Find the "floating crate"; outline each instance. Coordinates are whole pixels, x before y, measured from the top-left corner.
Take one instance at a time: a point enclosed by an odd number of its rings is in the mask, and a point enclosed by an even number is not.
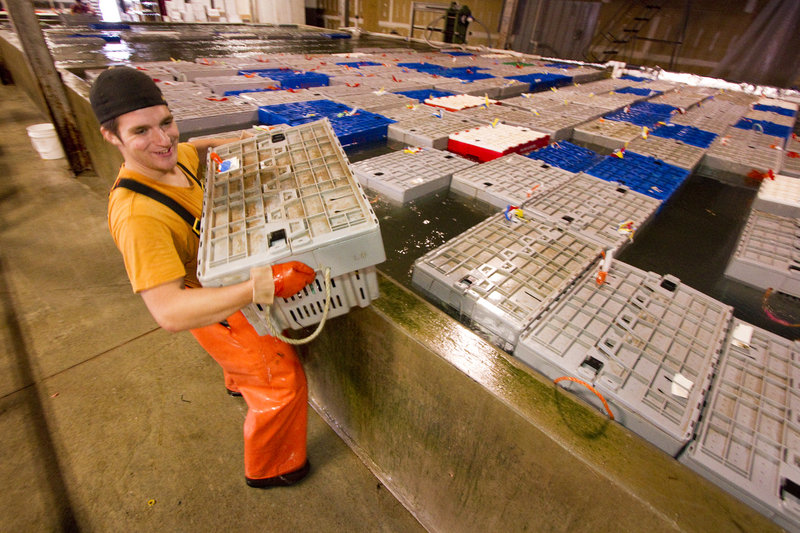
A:
[[[222,166],[209,156],[202,220],[202,229],[198,262],[198,278],[204,286],[224,286],[248,280],[251,267],[298,260],[320,272],[329,267],[333,278],[381,263],[385,257],[378,221],[361,187],[352,175],[347,159],[329,123],[324,120],[287,129],[277,133],[260,133],[250,138],[214,149],[223,162]]]
[[[788,176],[796,177],[800,177],[800,140],[794,135],[787,140],[787,141],[782,158],[781,173]]]
[[[769,136],[782,138],[784,140],[791,136],[792,132],[792,128],[790,127],[763,120],[758,120],[747,118],[741,118],[733,127],[745,130],[754,130]]]
[[[587,273],[533,321],[520,337],[514,355],[552,380],[566,375],[582,380],[591,385],[605,398],[616,421],[672,456],[676,456],[692,439],[732,317],[733,309],[681,283],[677,278],[644,271],[614,260],[603,285],[596,282],[596,267]],[[597,397],[586,388],[569,381],[567,388],[593,405],[603,409]]]
[[[643,99],[653,97],[662,94],[661,91],[655,90],[645,86],[639,87],[626,86],[628,87],[617,88],[614,92],[620,94],[631,94],[643,97]]]
[[[800,345],[739,320],[735,319],[725,346],[694,441],[679,459],[684,464],[790,531],[800,531],[800,466],[800,428],[796,416],[800,398],[797,387],[800,377]]]
[[[642,128],[626,122],[614,121],[609,121],[601,118],[575,127],[573,131],[572,140],[602,149],[611,150],[620,149],[635,139],[642,135]]]
[[[717,138],[708,149],[697,170],[698,174],[715,179],[719,181],[736,185],[744,185],[752,181],[748,176],[754,171],[763,175],[771,171],[775,172],[780,168],[783,153],[776,149],[763,145],[776,138],[745,130],[739,130],[747,137],[741,138],[734,137],[727,134]]]
[[[178,98],[170,98],[170,109],[182,135],[187,136],[220,129],[244,129],[258,123],[258,107],[247,101],[232,97],[212,95],[191,95],[185,94]]]
[[[183,61],[176,61],[165,67],[165,68],[172,73],[176,81],[195,81],[195,79],[205,77],[230,76],[237,75],[238,69],[234,66],[229,66],[222,64],[209,64],[207,65],[199,63]]]
[[[587,170],[587,174],[609,181],[619,183],[626,186],[635,191],[659,200],[666,201],[679,188],[689,175],[689,171],[666,163],[660,160],[630,152],[625,152],[623,157],[619,158],[612,155],[608,156],[602,161]]]
[[[679,125],[686,125],[695,127],[701,130],[708,131],[719,134],[724,133],[729,127],[737,122],[747,111],[747,105],[738,105],[734,103],[714,98],[716,99],[706,101],[701,105],[688,110],[685,114],[676,113],[671,117],[670,122]]]
[[[692,126],[667,123],[657,127],[650,132],[652,136],[676,140],[688,145],[705,149],[709,147],[719,134],[701,129]]]
[[[454,173],[450,187],[451,191],[487,203],[500,209],[505,209],[508,205],[519,206],[534,196],[561,185],[575,177],[574,173],[516,154],[510,154]]]
[[[329,77],[325,74],[317,72],[309,72],[297,71],[287,68],[281,69],[243,69],[234,73],[246,75],[249,74],[255,74],[280,81],[281,87],[294,89],[325,86],[329,85]]]
[[[459,93],[448,91],[433,89],[423,89],[421,90],[395,91],[395,93],[417,101],[418,102],[423,102],[428,99],[430,99],[447,96],[451,96]]]
[[[584,238],[544,221],[523,220],[500,212],[419,258],[413,265],[412,284],[436,302],[454,310],[462,320],[480,332],[501,349],[513,350],[519,335],[535,316],[591,266],[600,255],[600,247]]]
[[[762,212],[785,217],[800,218],[800,178],[790,177],[778,173],[773,179],[764,179],[759,187],[758,193],[752,204],[752,209]]]
[[[490,98],[502,99],[516,96],[529,90],[529,85],[518,81],[500,78],[469,81],[446,79],[438,79],[434,80],[434,87],[439,90],[448,91],[457,94],[466,94],[474,96],[486,96]]]
[[[691,171],[698,167],[706,152],[704,148],[693,146],[674,139],[652,136],[648,136],[646,139],[641,137],[634,140],[628,145],[626,154],[633,153],[651,157],[677,167]]]
[[[541,149],[529,153],[526,157],[543,161],[553,166],[572,172],[577,173],[585,171],[601,161],[603,156],[592,150],[574,144],[567,141],[559,141]]]
[[[481,97],[464,94],[458,94],[454,95],[427,99],[423,102],[429,106],[441,108],[450,111],[457,111],[474,107],[495,105],[498,101],[485,97]]]
[[[529,74],[504,76],[506,79],[510,79],[529,84],[531,92],[536,92],[567,85],[573,82],[572,77],[567,75],[550,73],[533,73]]]
[[[250,78],[243,76],[236,75],[226,76],[202,77],[196,79],[194,82],[207,88],[213,93],[223,95],[231,95],[227,93],[236,93],[251,90],[265,90],[276,89],[280,87],[279,82],[268,78],[256,77]]]
[[[397,122],[388,126],[387,137],[407,145],[415,146],[430,147],[443,150],[447,149],[450,134],[480,126],[482,123],[460,114],[447,112],[441,109],[431,112],[429,106],[420,106],[424,108],[420,114],[414,111],[415,115],[409,118],[399,118]]]
[[[800,298],[800,220],[792,217],[785,217],[752,210],[749,215],[746,225],[739,238],[736,249],[725,271],[725,276],[760,289],[772,288],[780,292]]]
[[[771,111],[754,109],[749,111],[748,111],[744,118],[757,122],[766,122],[772,124],[776,124],[785,128],[792,129],[795,123],[795,115],[790,115],[788,116],[781,113],[776,113]],[[783,108],[775,108],[779,110]]]
[[[561,103],[548,106],[539,111],[520,108],[506,105],[468,109],[462,112],[474,118],[478,118],[490,124],[495,118],[506,124],[530,128],[549,135],[552,142],[571,138],[574,128],[578,125],[597,118],[603,114],[603,110],[596,108],[592,108],[578,104],[565,104]]]
[[[581,174],[559,186],[537,194],[523,204],[525,217],[537,219],[543,217],[555,221],[560,225],[597,243],[605,249],[620,250],[632,241],[635,233],[648,223],[661,205],[660,201],[633,191],[625,187]]]
[[[482,162],[498,158],[509,153],[520,153],[547,146],[550,137],[546,134],[525,128],[499,123],[495,125],[480,126],[451,134],[448,141],[448,150]]]
[[[273,90],[261,92],[239,94],[237,98],[250,102],[259,107],[294,102],[300,102],[326,99],[326,97],[310,89],[288,89],[284,90]]]
[[[360,109],[379,114],[386,110],[416,104],[415,100],[399,94],[379,90],[362,94],[336,97],[332,99],[349,106],[352,108]]]
[[[783,116],[792,117],[796,116],[798,111],[798,105],[793,103],[774,99],[762,98],[753,105],[753,109],[756,110],[767,111],[783,115]]]
[[[664,104],[653,104],[649,102],[637,102],[618,111],[608,114],[603,117],[607,120],[618,121],[624,121],[639,126],[655,127],[660,122],[668,122],[673,113],[677,111],[676,107]]]
[[[451,153],[431,148],[413,147],[364,160],[352,165],[352,170],[355,176],[364,187],[379,193],[395,203],[405,204],[413,200],[432,195],[449,189],[453,173],[471,167],[474,163]]]

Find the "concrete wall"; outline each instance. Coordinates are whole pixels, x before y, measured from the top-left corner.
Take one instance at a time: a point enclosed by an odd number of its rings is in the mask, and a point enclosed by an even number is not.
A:
[[[331,321],[317,340],[301,349],[309,379],[312,403],[429,531],[457,532],[514,531],[778,531],[775,525],[593,409],[588,408],[400,286],[381,275],[381,297],[370,306]]]

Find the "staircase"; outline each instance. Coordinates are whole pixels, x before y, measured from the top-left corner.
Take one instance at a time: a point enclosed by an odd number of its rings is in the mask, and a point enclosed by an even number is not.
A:
[[[665,0],[629,0],[623,3],[618,10],[596,34],[587,50],[586,59],[593,62],[602,63],[632,54],[637,39],[647,39],[640,35],[651,20],[659,14]]]

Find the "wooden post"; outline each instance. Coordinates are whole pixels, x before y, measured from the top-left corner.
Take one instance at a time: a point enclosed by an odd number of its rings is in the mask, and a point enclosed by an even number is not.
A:
[[[91,167],[89,155],[81,137],[74,114],[70,105],[65,87],[48,48],[37,17],[35,13],[33,3],[29,0],[4,0],[13,26],[29,64],[30,68],[40,87],[47,107],[73,173],[77,174]]]
[[[508,42],[509,36],[513,29],[512,25],[516,16],[518,0],[505,0],[503,12],[501,16],[501,22],[499,36],[496,48],[503,49],[509,49]]]

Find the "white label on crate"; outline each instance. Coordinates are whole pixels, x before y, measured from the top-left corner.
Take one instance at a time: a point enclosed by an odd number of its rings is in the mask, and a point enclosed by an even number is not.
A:
[[[746,349],[750,348],[750,344],[754,330],[752,326],[742,323],[738,323],[733,332],[731,343],[735,346]]]
[[[681,374],[680,373],[676,373],[673,378],[671,388],[671,393],[676,396],[683,398],[688,398],[693,382]]]
[[[240,165],[238,157],[233,157],[222,161],[219,167],[219,172],[222,173],[232,171],[238,169]]]

